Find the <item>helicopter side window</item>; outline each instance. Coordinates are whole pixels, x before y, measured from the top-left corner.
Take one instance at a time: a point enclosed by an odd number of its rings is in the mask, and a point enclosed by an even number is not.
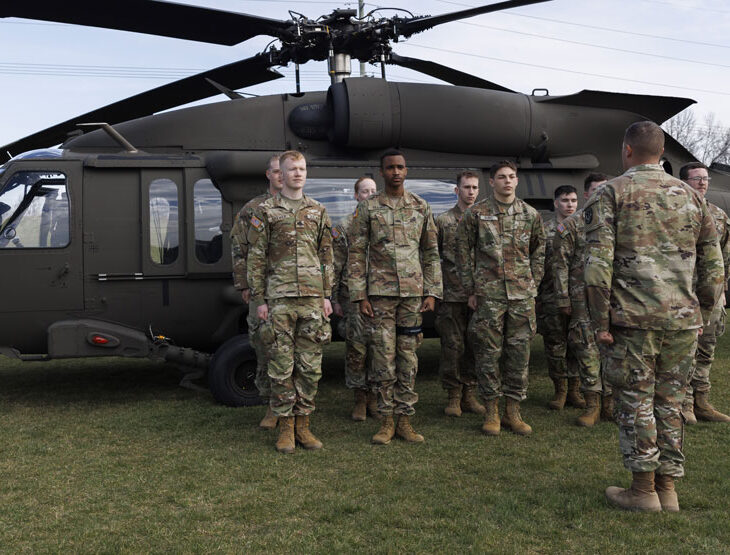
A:
[[[64,248],[70,243],[70,209],[65,175],[59,172],[37,171],[16,172],[8,181],[0,193],[0,248]]]
[[[177,260],[179,251],[179,230],[178,185],[169,179],[154,179],[150,184],[149,191],[149,199],[150,257],[154,263],[164,265],[172,264]]]
[[[219,191],[215,187],[210,179],[201,179],[194,184],[193,192],[195,240],[195,255],[198,261],[204,264],[212,264],[218,262],[222,257],[222,243],[223,237],[221,229],[223,213],[222,199]]]

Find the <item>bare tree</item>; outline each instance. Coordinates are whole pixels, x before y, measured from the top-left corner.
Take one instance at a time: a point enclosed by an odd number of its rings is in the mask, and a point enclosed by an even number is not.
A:
[[[723,126],[714,113],[706,114],[700,126],[697,122],[696,117],[692,109],[687,109],[664,123],[663,128],[698,159],[709,166],[714,162],[730,164],[730,129]]]

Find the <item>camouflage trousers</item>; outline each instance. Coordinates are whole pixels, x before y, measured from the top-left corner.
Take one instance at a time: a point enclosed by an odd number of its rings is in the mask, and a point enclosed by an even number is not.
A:
[[[269,346],[264,344],[259,332],[260,330],[261,320],[258,318],[257,309],[253,302],[250,302],[247,317],[247,322],[249,341],[256,354],[257,363],[255,379],[255,384],[258,390],[259,395],[264,402],[268,403],[271,393],[270,380],[268,376],[268,358]]]
[[[271,381],[271,392],[270,405],[275,415],[280,416],[305,415],[311,414],[315,408],[314,400],[321,375],[322,346],[332,338],[330,324],[323,311],[323,299],[319,297],[293,297],[269,300],[269,320],[265,325],[271,326],[272,336],[268,366],[268,375]]]
[[[414,405],[418,402],[418,395],[415,391],[415,380],[418,369],[418,362],[416,351],[422,341],[423,335],[421,331],[422,316],[419,311],[422,303],[421,297],[396,297],[374,296],[369,299],[374,313],[374,318],[363,317],[367,325],[370,339],[371,377],[377,391],[378,409],[381,414],[411,415],[415,413]]]
[[[702,335],[698,337],[698,342],[693,369],[687,393],[688,400],[685,402],[692,402],[694,391],[705,393],[709,392],[711,388],[710,376],[710,372],[714,359],[714,355],[718,338],[722,336],[725,331],[726,313],[725,307],[720,306],[713,311],[709,325],[705,327]]]
[[[365,328],[364,317],[360,312],[358,303],[349,303],[342,305],[345,315],[338,323],[338,334],[346,339],[345,368],[345,384],[348,389],[372,389],[371,385],[368,380],[367,363],[367,356],[368,342]]]
[[[528,382],[528,371],[530,351],[530,342],[536,331],[536,323],[534,299],[507,301],[497,301],[479,297],[477,308],[469,323],[468,332],[475,353],[476,369],[481,397],[486,401],[504,395],[522,402],[526,397]]]
[[[467,339],[467,328],[473,312],[468,306],[466,302],[440,302],[436,310],[435,326],[440,338],[440,351],[439,373],[443,389],[454,389],[462,386],[473,387],[477,385],[474,356],[471,344]]]
[[[619,444],[625,467],[632,472],[656,472],[678,478],[684,475],[683,434],[683,423],[680,411],[690,376],[697,339],[697,329],[673,331],[611,328],[615,343],[608,346],[605,370],[606,376],[614,388],[615,414],[619,424]]]
[[[537,330],[543,337],[545,355],[548,363],[548,373],[551,379],[560,379],[579,376],[580,372],[578,363],[573,350],[569,348],[568,340],[570,317],[561,313],[556,305],[552,303],[541,303],[539,312],[537,316]]]
[[[581,390],[585,392],[595,392],[610,396],[612,389],[606,381],[602,372],[601,353],[597,344],[593,327],[590,321],[586,320],[572,319],[569,326],[568,335],[568,350],[573,353],[578,366],[581,383]]]

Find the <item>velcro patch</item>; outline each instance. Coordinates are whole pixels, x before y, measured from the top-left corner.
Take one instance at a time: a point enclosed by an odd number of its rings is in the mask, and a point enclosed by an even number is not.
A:
[[[561,223],[557,225],[557,231],[562,234],[565,230],[565,228],[562,223]]]
[[[331,234],[334,239],[338,239],[341,235],[338,229],[337,228],[333,228],[331,231]]]
[[[593,219],[593,207],[591,206],[592,207],[587,207],[584,211],[583,216],[584,214],[584,220],[586,225],[590,225],[592,223]]]
[[[259,230],[263,227],[263,223],[260,219],[255,216],[252,216],[250,223],[257,231]]]

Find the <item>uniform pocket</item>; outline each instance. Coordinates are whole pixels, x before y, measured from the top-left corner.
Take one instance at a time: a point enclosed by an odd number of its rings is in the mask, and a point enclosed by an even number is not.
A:
[[[307,320],[302,326],[298,332],[301,337],[319,345],[328,344],[331,340],[331,328],[329,320],[320,317]]]
[[[615,387],[620,388],[625,387],[629,383],[630,369],[628,368],[627,353],[627,345],[615,343],[606,347],[606,352],[604,374],[606,380]]]

